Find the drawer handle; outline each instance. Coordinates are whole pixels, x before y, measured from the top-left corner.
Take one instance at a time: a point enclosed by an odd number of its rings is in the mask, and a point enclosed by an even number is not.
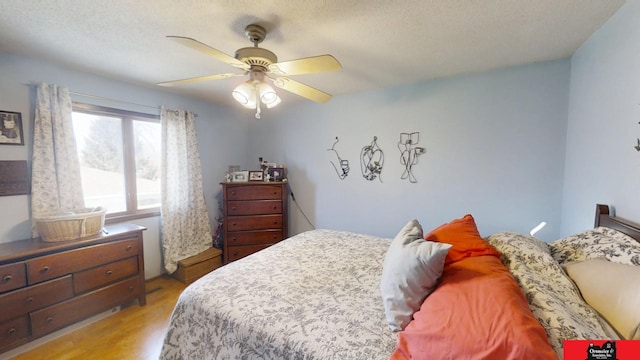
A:
[[[231,241],[236,242],[237,241],[237,237],[234,236],[231,240]]]
[[[236,207],[235,206],[231,208],[232,211],[236,211]]]
[[[29,297],[25,299],[25,302],[27,303],[31,303],[35,300],[34,299],[33,297]]]
[[[278,221],[274,221],[273,224],[276,225],[278,224]]]
[[[233,254],[234,257],[238,256],[238,252],[236,250]]]
[[[46,318],[46,322],[49,323],[51,323],[53,321],[53,317],[50,316]]]
[[[127,253],[128,252],[132,250],[132,246],[130,245],[129,244],[126,248]]]
[[[41,269],[41,273],[45,273],[49,271],[50,269],[50,267],[48,266],[46,266]]]
[[[233,191],[232,190],[231,195],[235,196],[237,194],[235,193],[237,192]]]
[[[134,289],[134,287],[133,286],[129,286],[128,290],[130,291],[128,292],[132,292]]]
[[[7,335],[10,336],[14,334],[15,332],[16,334],[17,329],[15,328],[11,328],[7,331]]]
[[[12,276],[10,275],[6,275],[5,277],[4,275],[3,281],[6,282],[10,282],[8,281],[12,280]]]
[[[113,272],[111,270],[107,270],[106,273],[107,276],[111,276]]]
[[[273,210],[277,210],[277,206],[273,206]]]
[[[238,225],[236,223],[232,223],[232,227],[233,225],[234,227]]]

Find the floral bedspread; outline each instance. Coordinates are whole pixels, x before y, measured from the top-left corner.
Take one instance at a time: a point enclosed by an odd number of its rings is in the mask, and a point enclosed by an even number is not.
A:
[[[388,329],[380,293],[380,283],[383,259],[391,240],[355,233],[325,230],[314,230],[297,235],[250,256],[217,269],[189,286],[181,295],[171,317],[161,355],[162,359],[387,359],[396,347],[397,335]]]
[[[529,304],[531,311],[545,329],[549,342],[558,355],[559,359],[563,359],[563,339],[606,339],[610,337],[596,311],[585,302],[576,286],[551,253],[551,246],[531,236],[512,232],[502,232],[491,235],[487,240],[501,253],[501,261],[511,271],[523,292]]]

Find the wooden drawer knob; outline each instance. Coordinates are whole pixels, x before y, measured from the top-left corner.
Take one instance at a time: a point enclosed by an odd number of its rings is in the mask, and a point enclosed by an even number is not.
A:
[[[237,194],[235,193],[237,192],[233,191],[232,190],[231,195],[235,196]]]
[[[113,273],[111,270],[107,270],[106,273],[107,276],[111,276]]]
[[[11,275],[7,275],[3,277],[3,282],[10,282],[8,281],[12,280],[12,276]]]
[[[7,335],[10,336],[14,334],[14,333],[18,330],[14,328],[10,328],[7,332]]]
[[[238,256],[238,252],[236,250],[233,254],[234,257]]]
[[[33,297],[29,297],[25,299],[25,302],[27,303],[31,303],[35,300],[34,299]]]
[[[233,242],[237,242],[237,237],[234,237],[230,240]]]
[[[128,292],[133,292],[134,288],[133,286],[129,286],[128,290],[130,291]]]
[[[132,250],[132,246],[130,245],[129,244],[126,248],[127,253],[128,252]]]
[[[49,323],[51,323],[53,321],[53,317],[50,316],[46,318],[46,322]]]
[[[40,272],[43,273],[45,273],[49,271],[50,269],[50,267],[46,266],[42,268]]]

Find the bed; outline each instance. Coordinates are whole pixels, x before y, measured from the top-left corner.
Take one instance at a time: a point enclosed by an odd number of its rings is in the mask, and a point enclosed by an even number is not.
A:
[[[562,359],[562,339],[621,339],[621,331],[626,336],[640,336],[631,323],[621,330],[611,325],[608,318],[585,301],[582,294],[588,288],[568,275],[568,268],[578,274],[585,271],[571,265],[603,260],[635,270],[640,270],[640,225],[611,216],[607,205],[597,205],[595,228],[548,244],[526,234],[502,232],[483,238],[479,248],[466,249],[466,235],[450,229],[461,220],[470,232],[468,217],[457,219],[424,235],[411,222],[393,239],[333,230],[313,230],[299,234],[252,255],[219,268],[186,288],[174,308],[165,336],[161,359],[388,359],[423,358],[427,359],[500,358]],[[390,254],[400,235],[427,238],[421,243],[439,243],[435,252],[447,248],[446,255],[434,262],[440,272],[425,297],[414,302],[409,318],[400,329],[392,330],[389,301],[386,296]]]

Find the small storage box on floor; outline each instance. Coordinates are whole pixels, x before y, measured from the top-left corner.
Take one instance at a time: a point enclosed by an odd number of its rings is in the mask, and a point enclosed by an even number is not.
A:
[[[189,284],[206,274],[214,270],[222,265],[222,251],[215,248],[211,248],[199,254],[179,261],[178,264],[178,268],[172,275],[178,280],[186,284]]]

